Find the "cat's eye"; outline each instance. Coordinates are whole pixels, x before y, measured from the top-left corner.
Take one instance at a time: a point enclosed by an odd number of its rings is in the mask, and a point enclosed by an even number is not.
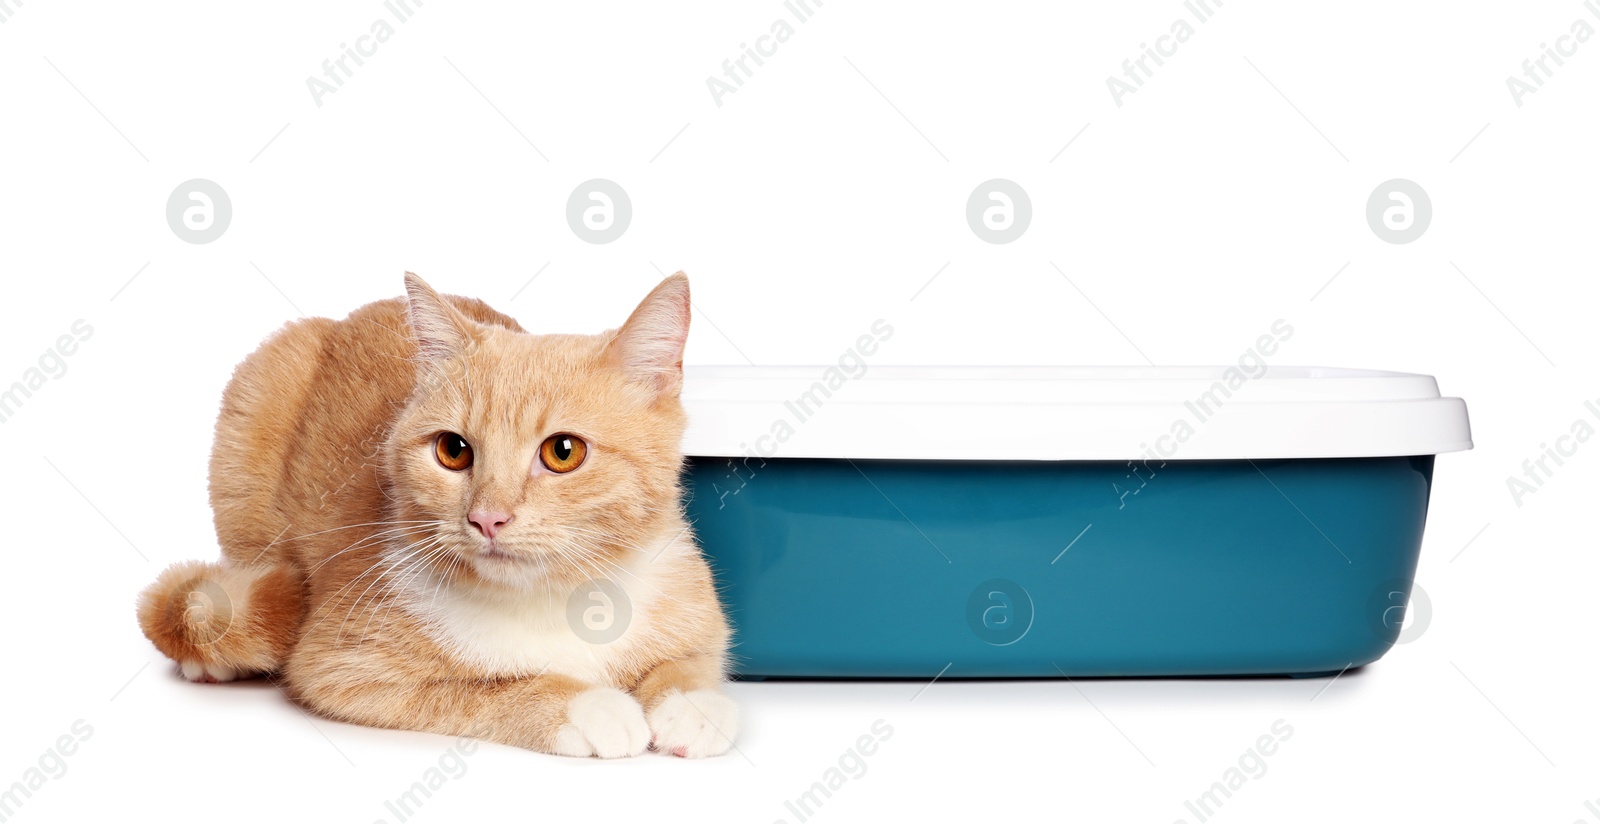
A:
[[[540,450],[540,459],[544,466],[553,472],[560,473],[570,472],[583,463],[588,449],[585,441],[571,434],[561,433],[547,438],[542,444]]]
[[[462,471],[467,469],[473,464],[473,452],[471,447],[463,437],[453,432],[442,432],[435,438],[435,456],[442,467],[454,471]]]

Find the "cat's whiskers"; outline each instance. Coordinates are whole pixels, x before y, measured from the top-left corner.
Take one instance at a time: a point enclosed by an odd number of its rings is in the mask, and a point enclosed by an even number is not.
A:
[[[627,575],[645,586],[652,586],[622,565],[602,555],[584,551],[584,547],[580,544],[568,542],[568,546],[573,549],[579,560],[585,564],[587,568],[611,580],[616,580],[610,575],[603,574],[608,568]]]
[[[352,576],[332,594],[323,600],[323,606],[319,607],[319,612],[331,605],[339,602],[341,596],[362,580],[368,575],[373,573],[380,568],[393,563],[392,559],[381,555],[363,571]],[[425,539],[419,539],[419,543]]]
[[[383,520],[335,527],[280,540],[281,543],[285,543],[334,532],[371,526],[387,526],[403,524],[442,524],[444,521],[419,519],[415,520],[387,519]]]
[[[429,611],[432,612],[436,606],[438,597],[445,582],[449,580],[463,560],[461,555],[457,554],[450,561],[443,573],[439,576],[439,580],[435,587],[433,595],[430,601]]]
[[[435,547],[418,559],[410,563],[410,568],[396,576],[390,571],[385,573],[391,579],[381,591],[369,601],[369,616],[356,646],[361,646],[367,636],[374,618],[382,611],[387,610],[391,612],[400,599],[397,595],[406,588],[428,569],[428,564],[435,558],[451,550],[447,543]]]
[[[337,634],[342,638],[346,627],[358,611],[369,613],[356,646],[363,644],[380,612],[390,613],[403,596],[399,594],[430,572],[438,576],[430,600],[430,611],[434,608],[443,589],[455,583],[451,576],[469,561],[464,554],[455,553],[442,570],[437,568],[436,560],[451,554],[452,543],[446,536],[432,535],[384,550],[376,561],[360,574],[353,577],[324,603],[332,604],[363,579],[368,579],[366,586],[351,602]],[[617,581],[625,575],[658,596],[660,589],[596,548],[597,543],[619,543],[627,551],[639,551],[646,548],[633,542],[615,542],[613,536],[601,531],[569,524],[540,544],[563,564],[591,578]],[[449,522],[435,519],[395,519],[388,521],[350,526],[388,526],[323,559],[314,570],[343,554],[376,543],[392,542],[436,529]],[[541,587],[554,609],[555,587]],[[314,625],[321,623],[331,613],[326,610]]]
[[[394,606],[399,600],[396,596],[404,585],[417,574],[427,568],[426,563],[443,552],[448,551],[448,545],[441,543],[428,546],[418,552],[414,552],[400,563],[380,570],[374,583],[381,580],[383,585],[368,598],[365,593],[352,606],[352,612],[357,605],[369,616],[357,643],[358,647],[363,643],[370,629],[371,623],[378,613]]]
[[[432,529],[445,522],[441,521],[379,521],[336,528],[300,536],[289,540],[297,540],[347,529],[392,524],[399,524],[362,537],[350,545],[330,555],[311,567],[306,574],[307,578],[327,564],[346,553],[363,548],[388,539],[401,537]]]
[[[615,542],[615,534],[569,524],[560,527],[561,531],[597,539],[601,542]],[[628,542],[626,548],[633,549],[640,548],[638,544]]]
[[[341,587],[324,601],[328,603],[333,603],[368,575],[394,563],[388,555],[380,551],[377,558],[363,571],[350,577]],[[415,538],[414,542],[406,548],[414,547],[428,540],[427,536],[416,536],[408,534],[392,536],[386,540],[410,539]]]
[[[616,582],[616,578],[607,572],[607,567],[630,577],[659,596],[660,591],[653,585],[622,565],[575,542],[563,539],[561,543],[551,545],[567,562],[594,578],[600,578]]]
[[[418,521],[416,522],[406,522],[411,525],[392,527],[363,537],[354,543],[330,555],[311,568],[307,573],[307,578],[331,561],[347,552],[387,540],[434,529],[445,524],[445,521]]]
[[[569,525],[563,528],[568,531],[591,536],[605,540],[610,540],[611,536]],[[623,547],[629,551],[643,551],[650,548],[634,542],[624,542]],[[688,531],[687,524],[676,532],[665,544],[669,545],[676,542],[681,535]]]
[[[360,574],[353,576],[331,596],[324,601],[323,606],[319,611],[324,613],[312,627],[318,626],[328,617],[336,612],[337,603],[342,603],[341,596],[363,580],[371,576],[372,582],[368,584],[368,589],[381,578],[380,568],[392,565],[394,561],[387,558],[380,558]],[[344,621],[347,623],[356,606],[361,605],[361,597],[357,596],[351,603]],[[345,624],[342,621],[338,636],[342,637],[343,628]],[[364,590],[362,596],[366,595]]]
[[[371,575],[372,580],[364,590],[354,599],[336,636],[342,639],[344,628],[355,609],[376,584],[383,579],[384,573],[379,568],[385,566],[390,569],[430,549],[443,539],[436,535],[410,544],[400,550],[387,554],[360,575],[352,577],[346,588]],[[404,553],[404,557],[395,560],[394,556]],[[331,597],[326,603],[333,603],[335,599]],[[346,589],[341,587],[340,593]]]

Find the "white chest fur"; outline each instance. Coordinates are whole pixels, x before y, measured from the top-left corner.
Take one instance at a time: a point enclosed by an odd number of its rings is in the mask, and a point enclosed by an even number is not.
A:
[[[453,659],[491,675],[517,677],[544,673],[565,675],[595,684],[607,684],[617,664],[637,648],[640,638],[647,633],[670,570],[683,548],[675,542],[661,551],[658,544],[639,551],[604,585],[612,591],[610,596],[580,591],[576,608],[571,605],[572,593],[561,587],[513,595],[496,595],[472,587],[454,586],[429,575],[418,576],[398,595],[405,609],[422,622],[428,635]],[[626,620],[625,627],[606,623]]]

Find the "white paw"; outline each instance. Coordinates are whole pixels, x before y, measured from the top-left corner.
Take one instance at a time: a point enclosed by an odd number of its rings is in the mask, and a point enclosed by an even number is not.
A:
[[[240,677],[241,673],[233,668],[226,665],[216,663],[206,664],[196,660],[187,660],[180,662],[180,671],[185,678],[193,682],[217,683],[228,682]]]
[[[637,755],[645,751],[650,739],[650,731],[639,703],[627,693],[615,688],[591,688],[572,698],[567,705],[567,723],[557,731],[554,750],[556,754],[580,757],[594,756],[612,758]]]
[[[739,720],[738,708],[734,701],[721,691],[713,689],[698,689],[685,693],[674,689],[649,714],[649,725],[654,735],[653,748],[682,757],[694,758],[721,755],[729,750],[738,734]]]

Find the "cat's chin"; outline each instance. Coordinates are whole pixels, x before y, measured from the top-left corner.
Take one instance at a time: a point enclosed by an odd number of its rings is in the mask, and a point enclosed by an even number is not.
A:
[[[539,563],[540,559],[535,556],[531,556],[521,553],[516,553],[508,551],[496,544],[491,542],[484,548],[479,550],[474,556],[474,561],[493,562],[501,562],[515,564]]]
[[[524,542],[513,548],[496,541],[484,541],[471,548],[458,550],[457,558],[465,563],[453,563],[444,562],[445,574],[459,584],[475,585],[507,595],[547,592],[566,592],[599,574],[595,569],[606,564],[599,561],[590,564],[574,563],[567,552],[535,542]]]
[[[537,574],[541,577],[548,574],[547,564],[540,557],[521,553],[508,552],[502,549],[491,547],[477,552],[470,557],[469,562],[470,567],[484,577],[495,579],[501,579],[509,577],[524,578]]]
[[[472,555],[465,566],[474,582],[496,590],[514,592],[540,591],[561,584],[566,576],[562,568],[543,555],[509,551],[498,548],[486,548]]]

